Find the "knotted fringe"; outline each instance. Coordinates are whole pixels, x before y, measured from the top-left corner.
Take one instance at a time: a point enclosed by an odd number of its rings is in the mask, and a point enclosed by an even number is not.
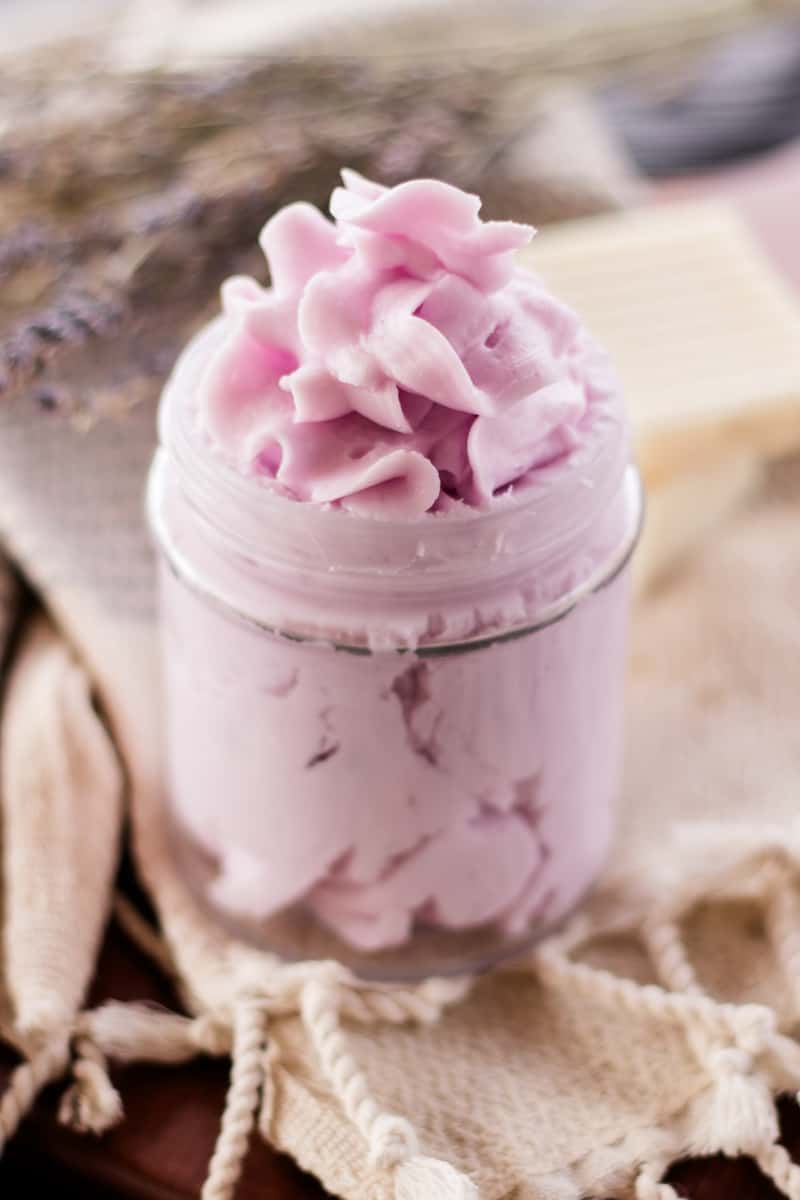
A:
[[[318,977],[310,980],[303,989],[301,997],[301,1016],[317,1055],[323,1073],[349,1119],[356,1125],[367,1143],[369,1165],[393,1172],[395,1200],[477,1200],[478,1194],[475,1185],[448,1163],[421,1154],[415,1130],[404,1117],[381,1109],[355,1056],[341,1025],[342,996],[338,979]],[[409,992],[397,992],[390,998],[397,1016],[405,1007],[407,1019],[413,1017],[419,999]],[[378,994],[380,1004],[387,998]]]
[[[209,1167],[209,1173],[201,1194],[203,1200],[230,1200],[238,1182],[254,1124],[266,1065],[267,1013],[263,1003],[252,997],[240,1002],[234,1010],[233,1023],[232,1068],[220,1132]]]
[[[332,964],[308,964],[303,985],[298,985],[297,970],[287,972],[285,988],[272,986],[269,998],[256,995],[240,1000],[229,1018],[210,1015],[189,1018],[141,1005],[112,1002],[80,1016],[71,1035],[50,1040],[15,1071],[0,1107],[0,1143],[12,1135],[44,1085],[64,1075],[70,1064],[70,1040],[74,1052],[73,1083],[61,1101],[60,1118],[78,1131],[104,1132],[122,1117],[122,1105],[106,1071],[107,1057],[121,1064],[136,1061],[182,1063],[200,1054],[232,1057],[231,1077],[219,1135],[202,1194],[203,1200],[229,1200],[234,1194],[255,1122],[267,1137],[275,1106],[274,1072],[279,1048],[267,1037],[270,1012],[286,1013],[289,996],[294,995],[326,1076],[345,1111],[367,1140],[371,1168],[393,1172],[396,1200],[477,1200],[476,1187],[451,1165],[420,1153],[415,1129],[404,1118],[380,1110],[340,1028],[342,1016],[363,1023],[432,1022],[445,1007],[464,997],[469,980],[426,981],[416,989],[368,988],[354,981],[344,986],[348,974]]]
[[[75,1058],[72,1064],[73,1084],[65,1093],[60,1103],[58,1115],[59,1121],[78,1132],[90,1132],[96,1135],[103,1134],[123,1119],[123,1108],[121,1098],[109,1078],[106,1057],[92,1039],[85,1035],[78,1035],[73,1044]]]
[[[761,844],[743,841],[709,880],[669,889],[669,902],[659,898],[628,912],[616,905],[613,918],[584,913],[527,958],[511,964],[511,971],[535,973],[545,988],[582,994],[591,1005],[653,1016],[681,1028],[709,1084],[666,1129],[640,1129],[613,1146],[598,1148],[570,1167],[520,1184],[520,1196],[549,1200],[575,1200],[599,1188],[632,1188],[637,1200],[677,1200],[677,1192],[661,1178],[670,1162],[687,1153],[750,1154],[788,1200],[800,1200],[800,1170],[780,1143],[773,1093],[790,1081],[800,1088],[800,1045],[778,1030],[776,1014],[766,1005],[721,1003],[704,992],[688,953],[681,926],[698,901],[746,895],[763,906],[766,933],[792,994],[791,1026],[800,1019],[800,838]],[[343,1111],[365,1140],[367,1162],[382,1195],[388,1183],[395,1200],[478,1200],[476,1184],[452,1164],[423,1153],[417,1131],[404,1115],[385,1110],[374,1094],[344,1029],[345,1024],[432,1022],[469,993],[471,980],[429,980],[414,987],[366,984],[332,962],[275,966],[262,990],[257,988],[223,1013],[184,1017],[147,1006],[111,1003],[81,1015],[70,1030],[21,1044],[28,1057],[15,1071],[0,1104],[0,1147],[11,1136],[43,1087],[72,1069],[73,1082],[62,1103],[62,1118],[78,1129],[101,1132],[121,1118],[121,1102],[107,1075],[106,1060],[181,1063],[201,1054],[232,1057],[231,1079],[218,1140],[211,1160],[202,1200],[232,1200],[254,1126],[268,1138],[276,1105],[275,1072],[280,1053],[269,1033],[269,1019],[298,1011],[324,1076]],[[638,938],[660,982],[643,985],[578,960],[581,947],[612,932]],[[154,947],[165,968],[169,964],[159,937],[138,916],[127,923],[140,945]]]
[[[141,1004],[109,1002],[98,1009],[84,1014],[79,1018],[78,1029],[99,1046],[108,1057],[120,1063],[145,1061],[176,1064],[188,1061],[200,1055],[220,1057],[230,1053],[232,1043],[230,1022],[211,1014],[190,1018]]]
[[[709,1025],[690,1021],[687,1027],[687,1038],[699,1061],[704,1065],[712,1081],[711,1089],[696,1102],[691,1122],[694,1149],[698,1153],[755,1154],[777,1140],[779,1129],[771,1088],[763,1075],[755,1067],[754,1058],[765,1050],[776,1031],[774,1017],[770,1010],[744,1005],[737,1011],[736,1027],[721,1035]],[[703,996],[703,992],[687,956],[678,925],[668,918],[655,914],[642,923],[641,936],[658,975],[666,985],[689,996]]]
[[[725,857],[725,836],[716,828],[709,831],[722,864],[715,877],[672,890],[668,901],[652,901],[645,912],[621,918],[619,910],[605,925],[582,914],[561,935],[538,949],[528,964],[549,986],[574,988],[598,1003],[641,1012],[679,1023],[710,1084],[691,1104],[682,1118],[682,1146],[678,1153],[748,1155],[790,1200],[800,1200],[800,1170],[777,1140],[780,1132],[769,1065],[771,1059],[800,1086],[800,1046],[779,1032],[775,1011],[760,1004],[733,1005],[717,1002],[703,991],[689,957],[681,925],[700,901],[745,895],[763,907],[766,932],[794,1000],[793,1025],[800,1017],[800,839],[784,834],[759,842],[758,836],[742,836]],[[572,955],[584,944],[611,932],[636,936],[653,966],[660,985],[643,985],[573,960]],[[675,1200],[676,1191],[660,1179],[667,1162],[644,1162],[633,1182],[637,1200]]]

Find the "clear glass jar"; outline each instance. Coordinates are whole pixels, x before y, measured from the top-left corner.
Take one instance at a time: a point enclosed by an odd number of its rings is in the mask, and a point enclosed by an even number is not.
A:
[[[611,837],[619,761],[629,562],[641,523],[642,497],[625,430],[601,419],[580,451],[486,511],[466,510],[403,521],[378,520],[286,499],[225,467],[196,437],[179,393],[192,385],[191,354],[166,390],[161,411],[161,445],[151,471],[147,508],[161,558],[161,611],[168,755],[166,796],[176,848],[192,886],[234,932],[287,958],[334,956],[365,975],[390,979],[478,969],[522,948],[557,923],[579,900],[603,864]]]

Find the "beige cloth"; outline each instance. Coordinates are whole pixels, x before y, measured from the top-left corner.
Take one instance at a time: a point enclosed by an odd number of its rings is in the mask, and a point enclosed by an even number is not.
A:
[[[632,645],[625,794],[618,849],[608,884],[562,942],[551,943],[514,971],[485,979],[460,1003],[465,986],[435,982],[413,991],[362,988],[329,968],[284,967],[209,927],[175,874],[163,841],[158,793],[157,716],[151,693],[154,652],[145,590],[129,589],[124,605],[114,582],[147,560],[143,535],[120,525],[123,507],[78,521],[84,476],[95,465],[85,500],[126,496],[135,504],[150,438],[150,415],[136,410],[89,433],[52,418],[32,431],[24,400],[4,408],[0,455],[0,516],[12,552],[42,592],[91,671],[130,771],[137,861],[159,909],[167,950],[134,920],[134,930],[173,968],[198,1023],[117,1009],[83,1016],[67,1031],[79,1039],[76,1089],[64,1115],[97,1129],[119,1117],[119,1101],[101,1087],[103,1055],[181,1059],[195,1052],[235,1052],[234,1085],[207,1196],[230,1195],[249,1123],[258,1109],[259,1128],[344,1198],[468,1196],[472,1180],[483,1198],[568,1198],[636,1186],[644,1197],[670,1158],[689,1150],[753,1150],[776,1178],[790,1170],[777,1147],[772,1093],[800,1083],[800,1049],[770,1028],[775,1017],[788,1032],[800,1014],[800,950],[795,915],[800,846],[794,822],[800,747],[796,738],[800,634],[793,601],[800,578],[796,512],[800,489],[791,473],[778,477],[754,509],[636,614]],[[31,1057],[35,1086],[63,1070],[68,1057],[58,1039]],[[101,746],[96,779],[113,801],[114,777]],[[704,903],[681,937],[682,919],[698,900]],[[51,854],[46,886],[58,887],[58,870]],[[701,984],[724,1004],[693,995]],[[684,953],[698,964],[699,982],[692,978]],[[651,978],[676,991],[639,987]],[[52,472],[56,453],[71,472]],[[5,736],[6,778],[13,766]],[[765,912],[767,935],[753,920]]]
[[[800,758],[796,729],[800,629],[794,603],[800,578],[796,517],[800,489],[790,471],[774,477],[769,493],[685,572],[637,612],[632,647],[626,780],[620,839],[609,883],[563,938],[544,947],[516,971],[483,979],[460,1004],[463,987],[435,982],[413,991],[359,987],[331,969],[285,967],[210,928],[173,872],[160,825],[156,708],[152,702],[153,647],[144,592],[113,610],[107,602],[123,563],[90,551],[111,516],[75,520],[77,482],[94,462],[91,497],[137,496],[150,419],[139,412],[86,433],[58,421],[31,434],[24,401],[6,407],[0,449],[0,511],[14,513],[7,540],[90,667],[131,774],[137,861],[159,911],[169,954],[196,1022],[170,1026],[168,1017],[116,1010],[83,1017],[71,1029],[98,1056],[181,1058],[195,1052],[234,1053],[238,1073],[208,1196],[230,1195],[247,1126],[260,1104],[259,1127],[340,1196],[356,1198],[468,1196],[471,1179],[484,1199],[573,1197],[636,1185],[644,1198],[669,1159],[689,1149],[750,1149],[793,1195],[799,1181],[775,1145],[774,1092],[800,1084],[800,1048],[772,1028],[790,1032],[800,1013],[800,950],[796,912],[800,857],[795,794]],[[109,1094],[99,1094],[97,1069],[82,1123],[98,1127],[119,1115]],[[33,1060],[41,1082],[65,1067],[63,1050]],[[47,529],[54,511],[93,570]],[[68,446],[73,470],[57,474],[40,468]],[[120,549],[131,563],[145,546],[127,530]],[[643,988],[633,981],[661,980],[669,990]],[[702,903],[681,937],[684,913]],[[702,985],[723,1004],[696,994]],[[138,428],[143,454],[135,464]]]

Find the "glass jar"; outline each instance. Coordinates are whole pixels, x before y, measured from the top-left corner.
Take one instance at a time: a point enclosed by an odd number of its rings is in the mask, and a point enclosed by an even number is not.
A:
[[[577,903],[603,864],[610,841],[619,762],[629,563],[642,518],[641,490],[622,421],[601,417],[579,450],[482,511],[467,509],[408,520],[379,520],[285,498],[228,468],[197,436],[180,394],[190,387],[208,329],[179,367],[161,402],[161,443],[151,471],[147,510],[160,554],[162,637],[168,755],[166,797],[176,849],[192,887],[235,933],[288,958],[335,957],[367,976],[394,979],[478,969],[520,949],[547,931]]]

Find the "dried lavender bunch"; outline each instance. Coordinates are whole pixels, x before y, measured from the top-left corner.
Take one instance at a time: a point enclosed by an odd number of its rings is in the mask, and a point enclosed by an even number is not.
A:
[[[247,69],[235,68],[211,79],[153,74],[135,78],[96,75],[91,84],[63,78],[58,86],[37,75],[2,85],[0,109],[13,116],[0,170],[0,279],[4,283],[0,316],[0,392],[38,378],[68,349],[132,331],[158,308],[170,326],[175,347],[185,338],[187,322],[210,300],[223,276],[244,264],[264,219],[277,207],[301,196],[323,204],[342,161],[392,181],[413,173],[442,173],[474,184],[488,145],[497,145],[501,122],[486,80],[466,79],[438,100],[436,81],[405,78],[389,89],[364,66],[341,62],[279,61]],[[150,351],[134,337],[129,368],[135,375],[149,372]]]
[[[276,208],[299,197],[324,205],[342,162],[392,183],[415,174],[438,175],[485,195],[488,215],[518,214],[535,221],[558,215],[577,215],[614,205],[613,187],[576,187],[553,200],[546,186],[522,186],[517,173],[505,169],[505,154],[535,129],[547,73],[531,75],[519,58],[449,64],[438,59],[410,68],[407,59],[281,58],[191,75],[160,71],[123,75],[94,68],[81,50],[73,60],[65,49],[10,67],[0,79],[0,116],[8,130],[0,163],[0,394],[31,383],[45,407],[67,402],[86,407],[98,389],[133,387],[138,397],[153,385],[215,296],[220,280],[233,271],[263,268],[251,258],[259,227]],[[116,371],[101,377],[95,347],[113,342]],[[573,147],[580,179],[580,147]]]

